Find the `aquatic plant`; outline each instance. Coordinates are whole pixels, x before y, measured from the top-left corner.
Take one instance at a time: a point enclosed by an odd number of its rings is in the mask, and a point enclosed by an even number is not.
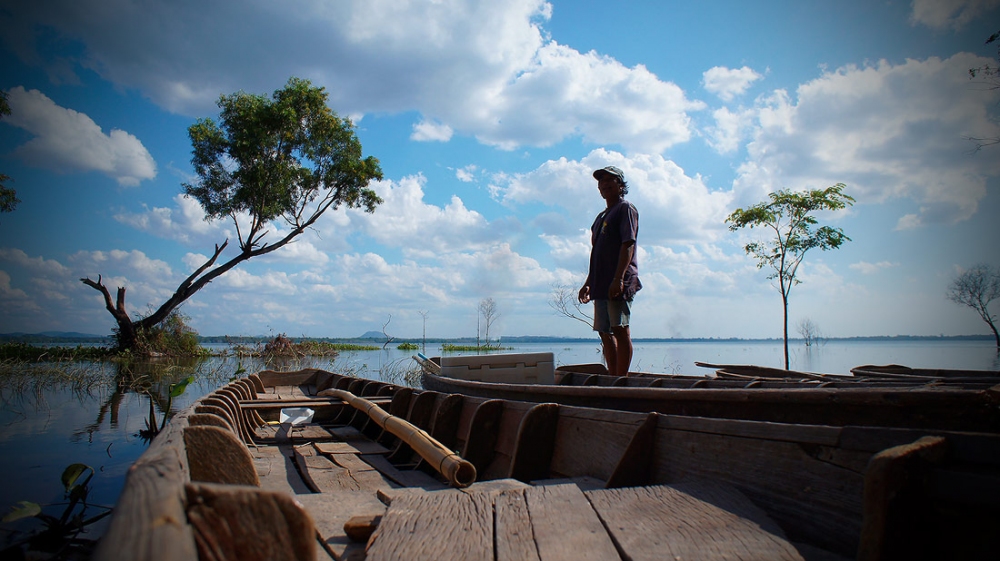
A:
[[[89,557],[97,541],[79,537],[87,527],[109,515],[112,508],[87,503],[90,482],[96,472],[91,466],[79,463],[75,463],[66,467],[60,477],[65,490],[64,496],[69,502],[45,506],[65,506],[59,517],[45,513],[41,505],[25,500],[12,507],[10,512],[1,519],[5,524],[28,518],[34,518],[42,522],[42,530],[15,532],[23,534],[12,540],[0,553],[0,558],[26,558],[28,552],[44,552],[54,558]],[[90,507],[102,509],[97,515],[87,515]]]

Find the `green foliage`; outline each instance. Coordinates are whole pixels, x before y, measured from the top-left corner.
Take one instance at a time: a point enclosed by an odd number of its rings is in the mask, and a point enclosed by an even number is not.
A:
[[[82,346],[70,347],[48,346],[39,346],[21,342],[0,343],[0,360],[4,361],[49,362],[93,360],[102,360],[114,356],[114,352],[106,348],[100,347],[86,347]]]
[[[187,324],[190,318],[175,309],[169,314],[165,320],[149,329],[137,332],[137,348],[133,351],[141,355],[164,356],[202,356],[209,353],[200,346],[197,332]]]
[[[404,342],[397,345],[397,349],[407,351],[419,350],[419,345],[415,343],[409,342]]]
[[[788,296],[792,286],[801,282],[797,277],[797,270],[807,252],[814,248],[826,250],[839,248],[844,242],[850,240],[841,229],[827,226],[814,228],[819,223],[812,213],[824,210],[840,210],[853,205],[855,199],[843,193],[846,186],[841,182],[830,187],[800,192],[784,190],[768,194],[770,201],[755,204],[745,209],[737,209],[726,218],[730,230],[735,231],[745,227],[752,229],[759,227],[770,230],[775,236],[768,240],[752,241],[744,246],[745,252],[756,259],[758,269],[769,267],[774,270],[767,279],[778,279],[778,288],[781,293],[784,309],[785,368],[789,367],[787,344],[788,340]]]
[[[291,78],[283,89],[275,91],[271,98],[240,92],[219,98],[220,120],[200,119],[188,129],[193,147],[193,163],[199,182],[184,185],[186,195],[198,200],[210,218],[236,217],[240,212],[251,215],[250,230],[240,233],[240,246],[246,253],[259,245],[265,223],[281,217],[297,228],[306,227],[329,207],[336,209],[340,204],[364,208],[371,213],[382,201],[368,185],[371,180],[383,178],[378,160],[373,157],[362,158],[362,148],[350,120],[341,118],[326,105],[327,95],[323,88],[314,87],[306,80]],[[316,209],[309,215],[306,208],[315,203]]]

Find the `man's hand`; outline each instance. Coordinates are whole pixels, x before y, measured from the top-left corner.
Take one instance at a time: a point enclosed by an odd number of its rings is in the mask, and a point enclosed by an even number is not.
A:
[[[584,285],[579,291],[578,295],[578,299],[580,303],[585,304],[589,302],[591,298],[590,297],[590,288],[588,285]]]
[[[609,299],[614,300],[623,293],[624,289],[624,283],[623,279],[613,279],[611,284],[609,288]]]

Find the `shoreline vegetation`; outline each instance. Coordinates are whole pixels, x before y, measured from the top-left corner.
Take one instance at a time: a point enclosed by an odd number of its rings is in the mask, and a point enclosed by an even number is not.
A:
[[[194,340],[181,347],[166,345],[162,351],[155,350],[145,353],[118,352],[114,349],[115,337],[78,333],[51,332],[32,334],[18,333],[0,334],[0,361],[60,362],[150,357],[210,357],[215,356],[254,357],[333,357],[341,352],[362,351],[377,351],[390,347],[413,352],[432,344],[443,353],[475,351],[487,353],[513,350],[515,344],[554,344],[588,342],[594,338],[582,338],[539,336],[519,336],[505,337],[502,343],[483,343],[474,337],[458,338],[388,338],[381,334],[376,336],[370,332],[361,337],[341,338],[289,337],[283,334],[275,336],[192,336]],[[988,341],[993,339],[991,335],[933,336],[887,336],[827,337],[821,341],[854,342]],[[635,343],[773,343],[782,342],[780,338],[709,338],[634,338]]]

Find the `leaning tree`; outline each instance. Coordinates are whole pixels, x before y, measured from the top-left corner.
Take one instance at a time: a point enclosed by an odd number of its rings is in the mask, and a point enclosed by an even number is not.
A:
[[[248,259],[277,250],[311,227],[326,211],[343,205],[371,212],[382,202],[368,184],[383,177],[377,158],[362,156],[362,148],[350,120],[339,116],[327,106],[327,95],[324,88],[312,86],[308,80],[292,78],[270,97],[239,92],[221,97],[219,121],[200,119],[188,129],[193,148],[192,163],[199,179],[183,186],[186,196],[195,198],[205,210],[206,220],[231,219],[236,228],[239,252],[221,265],[214,266],[229,244],[229,239],[216,246],[212,256],[181,283],[170,298],[148,316],[133,320],[125,309],[125,287],[118,287],[116,302],[100,279],[82,278],[81,282],[103,293],[106,307],[117,322],[118,349],[130,349],[136,346],[139,335],[161,322],[177,307],[210,282]],[[268,240],[268,224],[279,220],[291,228],[281,239]]]
[[[990,328],[995,337],[998,352],[1000,352],[1000,332],[998,332],[996,316],[989,311],[989,306],[992,301],[1000,298],[1000,269],[996,269],[982,262],[972,267],[953,279],[948,289],[947,296],[953,302],[967,306],[975,310]]]
[[[788,299],[792,287],[801,282],[797,277],[797,271],[807,251],[813,248],[824,250],[839,248],[844,242],[850,240],[841,229],[825,226],[812,230],[818,221],[811,213],[822,210],[839,210],[854,204],[854,199],[843,193],[844,184],[840,183],[824,189],[816,189],[803,192],[794,192],[783,190],[769,194],[770,202],[757,203],[745,209],[737,209],[725,219],[731,231],[746,227],[762,227],[772,230],[774,238],[767,241],[752,241],[744,247],[746,253],[757,259],[757,268],[771,267],[774,271],[767,279],[777,279],[783,306],[783,333],[785,370],[789,369],[788,330]]]

